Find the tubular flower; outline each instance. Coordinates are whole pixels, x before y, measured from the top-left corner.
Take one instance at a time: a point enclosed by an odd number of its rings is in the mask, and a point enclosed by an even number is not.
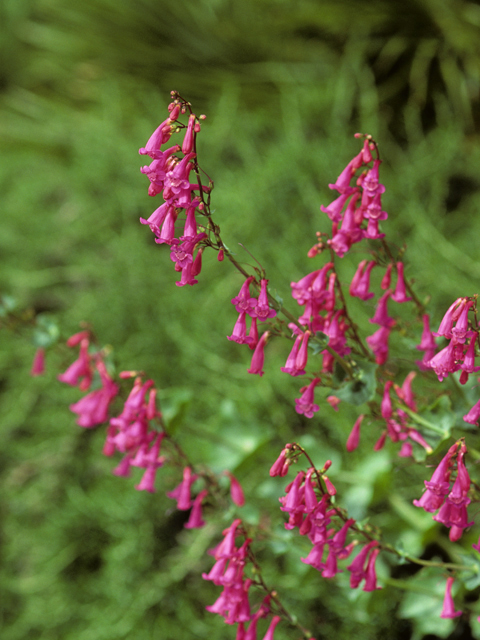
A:
[[[321,382],[321,378],[314,378],[311,383],[307,386],[300,389],[302,393],[301,397],[295,400],[296,405],[295,409],[297,413],[305,415],[305,417],[309,418],[313,417],[313,414],[319,410],[319,406],[316,404],[314,404],[314,388]]]
[[[444,600],[442,611],[440,617],[448,619],[457,617],[461,615],[463,611],[455,611],[455,608],[451,592],[454,580],[455,579],[451,576],[447,578]]]

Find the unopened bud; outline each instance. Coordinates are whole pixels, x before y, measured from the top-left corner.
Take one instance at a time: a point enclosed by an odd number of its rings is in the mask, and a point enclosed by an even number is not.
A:
[[[224,260],[224,250],[225,249],[221,248],[218,253],[217,260],[220,262]]]

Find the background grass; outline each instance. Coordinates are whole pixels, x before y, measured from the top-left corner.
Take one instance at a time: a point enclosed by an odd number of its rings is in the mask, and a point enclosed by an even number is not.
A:
[[[347,407],[338,416],[327,405],[309,422],[292,410],[297,384],[278,370],[287,356],[285,345],[272,343],[262,379],[247,375],[248,354],[227,340],[237,316],[229,302],[241,284],[240,277],[207,253],[199,284],[187,290],[177,288],[170,258],[138,221],[157,206],[148,197],[137,151],[164,116],[170,89],[176,89],[208,116],[199,139],[201,164],[214,179],[213,205],[227,245],[244,244],[266,269],[272,285],[293,311],[289,285],[313,268],[305,254],[326,222],[318,207],[331,201],[328,185],[357,151],[354,131],[370,132],[380,144],[388,234],[398,245],[407,244],[407,272],[438,317],[454,298],[478,292],[479,114],[480,7],[464,0],[331,0],[200,0],[196,1],[110,0],[5,0],[0,6],[0,113],[2,221],[0,286],[22,305],[57,316],[66,337],[84,320],[92,323],[101,343],[112,345],[117,369],[143,369],[157,381],[165,408],[183,406],[188,410],[177,435],[185,448],[218,470],[230,465],[252,498],[245,517],[254,523],[270,517],[274,543],[258,549],[270,579],[318,638],[447,637],[455,624],[439,620],[444,579],[437,574],[421,573],[416,582],[431,598],[408,601],[408,575],[380,567],[383,577],[403,581],[370,595],[343,589],[344,575],[334,584],[299,562],[303,542],[284,531],[274,507],[283,483],[268,479],[266,471],[285,442],[295,437],[311,447],[319,464],[332,457],[334,479],[359,518],[372,510],[388,535],[399,536],[418,553],[437,553],[447,545],[440,529],[407,505],[418,493],[424,473],[407,467],[389,475],[389,458],[361,451],[344,461],[343,445],[356,413]],[[188,532],[164,493],[177,483],[176,469],[165,469],[157,495],[134,492],[134,481],[111,477],[112,461],[101,457],[103,433],[79,430],[67,406],[79,396],[54,381],[69,356],[52,355],[46,379],[28,378],[34,348],[21,337],[4,331],[1,346],[0,421],[3,439],[0,469],[2,481],[2,639],[232,638],[233,630],[204,610],[219,590],[199,578],[211,563],[205,553],[233,513],[224,514],[200,532]],[[359,255],[344,258],[346,274],[352,271]],[[467,621],[456,621],[456,633],[470,633]],[[278,638],[297,637],[279,626]],[[247,263],[252,259],[238,247],[237,256]]]

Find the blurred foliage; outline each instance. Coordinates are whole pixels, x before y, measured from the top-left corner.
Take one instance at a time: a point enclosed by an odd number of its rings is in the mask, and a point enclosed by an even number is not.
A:
[[[420,296],[432,299],[432,312],[438,316],[458,295],[473,295],[480,272],[474,240],[478,234],[479,166],[480,6],[465,0],[242,0],[155,1],[151,0],[4,0],[0,5],[0,121],[2,217],[0,285],[5,309],[31,307],[44,318],[43,334],[26,343],[25,336],[4,332],[0,349],[1,499],[1,640],[62,639],[232,638],[232,629],[203,609],[219,591],[199,577],[212,563],[206,554],[234,513],[221,514],[202,531],[189,533],[163,493],[177,484],[177,470],[165,469],[155,496],[135,492],[133,480],[111,477],[112,461],[101,457],[103,433],[79,430],[67,408],[79,395],[53,380],[71,356],[51,354],[47,379],[28,378],[35,342],[53,339],[56,318],[65,338],[83,321],[91,322],[101,342],[111,344],[117,369],[144,369],[162,389],[162,404],[187,452],[219,471],[229,466],[253,498],[244,518],[269,528],[274,540],[259,551],[268,579],[316,637],[367,639],[441,637],[469,637],[469,620],[439,621],[444,576],[382,561],[383,590],[370,594],[348,590],[345,574],[330,582],[299,561],[305,542],[284,529],[276,505],[284,483],[266,474],[284,443],[295,438],[311,451],[317,464],[333,459],[332,478],[357,518],[371,517],[391,543],[399,537],[403,546],[425,558],[457,558],[442,528],[410,505],[430,471],[397,461],[392,475],[388,455],[370,453],[379,431],[364,429],[362,449],[346,457],[342,451],[358,409],[344,405],[338,415],[326,403],[310,422],[292,409],[297,383],[279,372],[287,347],[271,343],[263,378],[246,375],[248,354],[225,339],[237,317],[229,302],[241,284],[240,278],[207,252],[199,285],[187,291],[177,288],[170,258],[137,221],[152,211],[137,151],[164,115],[170,89],[177,89],[207,116],[200,139],[200,163],[215,180],[214,204],[227,244],[242,243],[265,266],[272,285],[291,310],[289,284],[313,269],[306,253],[325,222],[317,207],[330,201],[328,186],[358,149],[351,136],[356,130],[371,132],[380,144],[389,237],[407,245],[407,277],[416,279]],[[402,371],[415,346],[397,337],[395,365]],[[462,425],[459,401],[451,390],[456,415],[441,408],[449,428]],[[471,607],[479,615],[478,585],[464,585]],[[359,322],[371,315],[371,306],[357,304]],[[342,260],[347,278],[358,257]],[[480,626],[473,615],[471,637],[480,638]],[[473,401],[477,391],[469,387],[462,402]],[[238,246],[237,257],[248,264],[252,259]],[[281,624],[276,635],[291,638]],[[467,551],[474,532],[462,544]]]

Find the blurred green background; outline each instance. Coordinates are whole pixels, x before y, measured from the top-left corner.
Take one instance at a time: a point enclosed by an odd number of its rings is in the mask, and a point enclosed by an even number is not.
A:
[[[344,573],[333,583],[299,561],[306,553],[305,541],[284,531],[276,504],[286,482],[268,479],[268,469],[285,442],[294,438],[309,446],[316,464],[333,459],[332,477],[358,519],[373,511],[376,523],[415,554],[453,558],[445,533],[411,505],[428,473],[404,461],[390,474],[389,453],[370,454],[378,433],[366,434],[363,449],[346,459],[342,449],[358,410],[346,407],[337,415],[326,403],[310,422],[292,410],[299,382],[278,372],[289,352],[286,344],[270,344],[263,378],[248,376],[249,353],[225,339],[237,318],[230,301],[240,288],[241,278],[207,251],[198,286],[180,290],[167,250],[154,244],[150,231],[138,223],[160,203],[148,198],[138,150],[165,115],[171,89],[176,89],[207,117],[199,141],[200,163],[216,183],[212,205],[228,246],[242,242],[266,269],[272,286],[294,312],[289,285],[317,266],[305,256],[318,231],[328,228],[318,206],[331,201],[329,186],[358,149],[353,132],[370,132],[380,144],[387,220],[382,227],[398,246],[407,243],[407,277],[416,279],[421,298],[432,297],[431,312],[438,316],[457,296],[478,293],[480,73],[480,5],[466,0],[176,0],[3,0],[0,4],[1,292],[26,307],[57,317],[65,337],[78,330],[80,320],[91,322],[101,343],[111,345],[117,369],[142,369],[157,381],[165,410],[185,414],[176,434],[187,451],[219,472],[229,466],[252,498],[242,517],[271,529],[273,543],[256,546],[270,580],[316,638],[480,638],[480,625],[473,619],[439,620],[445,579],[440,573],[379,566],[385,589],[371,594],[349,591]],[[34,349],[25,332],[3,332],[0,348],[1,513],[1,640],[115,640],[234,639],[234,630],[203,609],[216,599],[219,589],[199,577],[212,563],[206,553],[235,512],[212,517],[204,530],[188,532],[164,493],[178,483],[177,469],[162,469],[154,496],[134,491],[135,479],[119,479],[109,473],[115,462],[101,457],[104,429],[85,431],[76,426],[67,406],[78,399],[78,392],[57,383],[54,376],[68,364],[68,356],[50,355],[47,377],[33,380],[28,376]],[[471,583],[467,595],[478,615],[478,585]],[[277,638],[296,638],[298,634],[280,624]],[[344,258],[346,273],[351,273],[359,258]],[[252,259],[238,246],[237,259],[248,264]]]

